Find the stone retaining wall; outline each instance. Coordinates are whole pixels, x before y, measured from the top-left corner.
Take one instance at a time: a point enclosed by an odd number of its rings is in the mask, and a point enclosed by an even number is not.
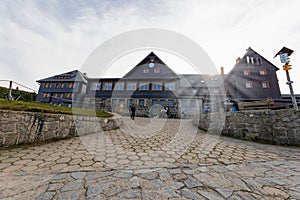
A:
[[[0,147],[6,147],[19,144],[36,142],[39,141],[44,141],[56,139],[61,139],[69,137],[111,130],[119,128],[122,122],[121,118],[115,115],[114,117],[110,118],[102,118],[82,116],[78,116],[58,114],[49,114],[29,112],[13,111],[0,110]]]
[[[248,139],[256,141],[265,142],[274,144],[291,145],[300,145],[300,111],[296,111],[289,109],[285,110],[263,110],[241,111],[234,113],[226,113],[225,122],[221,120],[218,123],[220,127],[224,126],[221,134],[239,138]],[[212,120],[221,115],[217,113],[210,113],[212,114],[202,115],[198,118],[194,118],[194,124],[200,126],[198,127],[206,130],[210,129],[211,121],[213,126],[215,125],[217,120]]]

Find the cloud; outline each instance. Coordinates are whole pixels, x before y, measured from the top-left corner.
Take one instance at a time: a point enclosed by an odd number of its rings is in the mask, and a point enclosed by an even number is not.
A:
[[[241,1],[237,0],[221,1],[200,1],[196,0],[182,1],[171,0],[159,1],[126,1],[122,0],[114,1],[16,1],[3,0],[0,5],[0,67],[1,71],[0,79],[12,79],[36,89],[38,88],[35,80],[59,73],[79,68],[91,52],[105,40],[119,33],[139,28],[152,27],[170,29],[186,35],[203,47],[215,63],[217,67],[224,66],[227,72],[233,67],[236,57],[243,55],[249,46],[280,67],[278,60],[273,60],[273,56],[283,45],[295,50],[292,60],[294,68],[292,78],[296,78],[295,74],[300,74],[300,62],[299,58],[300,44],[299,32],[300,17],[297,9],[300,5],[300,1]],[[285,84],[285,75],[281,70],[278,74],[283,93],[288,93],[288,89]],[[300,93],[300,83],[294,80],[296,93]],[[172,60],[165,61],[172,64]],[[137,58],[137,62],[143,58]]]

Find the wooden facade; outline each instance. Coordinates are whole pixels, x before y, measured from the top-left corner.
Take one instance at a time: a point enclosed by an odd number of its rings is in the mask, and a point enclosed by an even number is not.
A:
[[[121,78],[90,78],[83,74],[77,70],[48,78],[37,81],[40,85],[37,101],[50,103],[58,105],[67,105],[72,106],[72,102],[82,102],[83,105],[93,108],[106,110],[118,113],[125,114],[129,112],[129,107],[133,102],[137,107],[137,114],[144,116],[154,116],[157,111],[163,107],[167,106],[178,116],[190,116],[205,110],[206,106],[212,105],[212,101],[219,102],[224,101],[228,96],[233,99],[238,99],[242,100],[253,99],[279,98],[281,97],[276,74],[277,68],[253,50],[250,47],[245,55],[234,67],[228,75],[220,74],[211,75],[189,74],[177,74],[170,69],[159,57],[152,52],[147,56],[131,70]]]

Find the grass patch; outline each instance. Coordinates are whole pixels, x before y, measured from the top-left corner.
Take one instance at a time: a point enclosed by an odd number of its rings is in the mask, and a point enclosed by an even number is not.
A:
[[[62,106],[62,107],[50,105],[50,104],[35,102],[14,101],[10,101],[3,99],[0,98],[0,110],[4,110],[23,111],[32,112],[51,113],[55,114],[82,115],[96,117],[105,117],[105,118],[114,116],[112,114],[101,111],[76,108],[70,108]]]

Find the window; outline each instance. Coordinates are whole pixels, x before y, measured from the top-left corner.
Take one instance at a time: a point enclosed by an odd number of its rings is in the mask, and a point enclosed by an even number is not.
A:
[[[261,65],[261,59],[259,58],[257,58],[257,65]]]
[[[120,105],[124,105],[125,104],[125,100],[123,99],[119,99],[119,103]]]
[[[152,100],[152,105],[158,104],[158,101],[156,100]]]
[[[243,74],[247,76],[250,75],[250,70],[248,68],[247,70],[243,70]]]
[[[165,90],[174,91],[175,91],[175,82],[166,82],[165,85]]]
[[[149,83],[144,82],[140,82],[139,85],[139,90],[143,91],[148,90],[149,90]]]
[[[203,94],[207,94],[208,93],[208,89],[204,88],[203,89]]]
[[[168,105],[170,106],[174,106],[174,100],[168,100]]]
[[[162,90],[162,83],[158,82],[154,82],[153,84],[152,82],[152,90],[157,91]]]
[[[93,86],[90,88],[93,90],[100,90],[101,88],[101,83],[95,82],[97,83],[93,83]]]
[[[112,83],[110,82],[106,83],[104,83],[103,90],[112,90]]]
[[[72,93],[66,93],[65,96],[66,98],[70,99],[72,97]]]
[[[246,88],[252,88],[253,87],[252,82],[253,81],[246,81],[245,84]]]
[[[160,100],[160,104],[161,106],[165,106],[166,105],[166,101],[164,100]]]
[[[251,64],[254,64],[254,58],[252,57],[249,59],[251,60]]]
[[[190,100],[190,107],[196,107],[196,100]]]
[[[181,106],[184,107],[188,106],[187,105],[187,104],[186,100],[182,100],[181,102]]]
[[[266,69],[260,69],[259,71],[260,75],[266,75]]]
[[[113,106],[117,105],[117,99],[112,99],[112,104]]]
[[[143,69],[143,73],[146,74],[148,74],[149,73],[149,69]]]
[[[197,94],[197,89],[193,89],[193,94]]]
[[[127,101],[127,105],[132,105],[132,99],[128,99]]]
[[[140,99],[139,102],[139,106],[144,106],[145,104],[145,103],[144,99]]]
[[[64,84],[62,83],[55,83],[55,88],[60,89],[58,88],[63,88]]]
[[[132,91],[136,90],[136,83],[129,83],[131,82],[127,83],[127,89],[128,91]]]
[[[250,57],[248,55],[246,58],[246,62],[249,63],[250,63]]]
[[[158,67],[154,69],[154,73],[160,73],[160,67],[159,69]]]
[[[44,83],[44,88],[50,88],[51,87],[51,83]]]
[[[262,88],[267,89],[265,88],[270,88],[269,82],[267,81],[262,81]]]
[[[120,90],[118,91],[123,90],[124,90],[124,83],[118,82],[117,84],[116,82],[115,89],[116,90]]]
[[[48,98],[49,97],[49,93],[42,93],[41,96],[42,94],[42,98]]]
[[[70,88],[74,88],[74,83],[72,82],[67,84],[67,88],[72,89]]]

